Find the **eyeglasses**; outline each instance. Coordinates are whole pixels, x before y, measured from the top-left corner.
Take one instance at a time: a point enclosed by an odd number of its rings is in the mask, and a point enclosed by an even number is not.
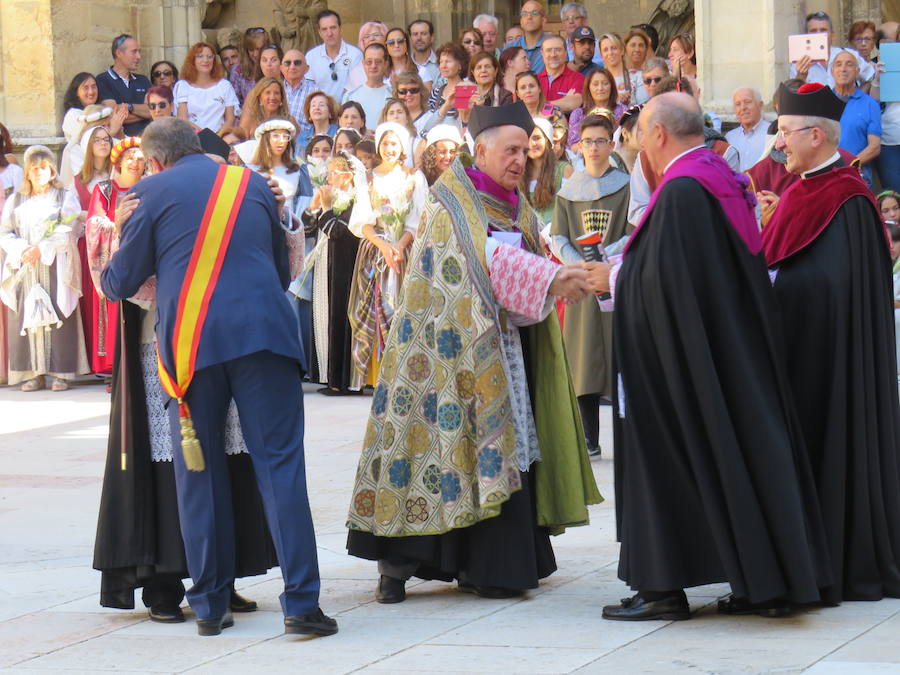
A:
[[[416,95],[420,93],[420,87],[411,87],[413,88],[402,89],[398,89],[397,92],[399,96]]]
[[[402,45],[406,43],[406,39],[402,37],[398,38],[392,39],[386,41],[386,45],[389,46]]]
[[[150,110],[165,110],[169,105],[167,101],[161,101],[156,103],[148,103],[147,105]]]
[[[249,35],[257,33],[265,33],[266,29],[262,27],[253,27],[246,29],[245,34],[245,35]]]
[[[866,36],[858,36],[852,41],[856,44],[866,43],[870,43],[874,42],[874,38]]]
[[[283,66],[288,67],[294,66],[299,67],[304,65],[304,61],[301,59],[297,59],[293,60],[283,60],[282,63]]]
[[[661,75],[656,77],[649,77],[643,78],[643,83],[647,86],[654,84],[658,84],[663,78]]]
[[[534,17],[543,16],[544,12],[541,10],[522,10],[519,14],[520,17],[524,18],[529,16]]]
[[[170,70],[161,71],[163,70],[158,70],[151,73],[153,78],[172,77],[174,76],[174,71]]]
[[[365,35],[361,38],[364,40],[378,40],[383,38],[385,34],[379,33],[373,33]]]
[[[466,38],[461,42],[465,45],[469,45],[474,44],[480,47],[482,43],[477,41],[470,38]]]
[[[789,136],[795,133],[805,131],[816,127],[810,126],[800,128],[796,129],[788,130],[779,129],[776,136],[780,137],[786,140]]]
[[[107,136],[98,136],[93,139],[94,144],[95,143],[99,143],[110,144],[112,143],[111,137]]]
[[[612,139],[602,138],[598,138],[594,139],[582,139],[581,142],[582,145],[587,148],[601,148],[607,145],[612,142]]]
[[[271,132],[270,138],[277,141],[289,141],[291,137],[290,133],[284,132]]]
[[[336,81],[338,80],[338,76],[336,72],[335,73],[336,63],[332,62],[329,64],[329,68],[331,71],[331,79],[332,81]]]

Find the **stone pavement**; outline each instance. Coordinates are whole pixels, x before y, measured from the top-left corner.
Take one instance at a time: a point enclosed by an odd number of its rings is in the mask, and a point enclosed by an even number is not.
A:
[[[485,600],[457,592],[451,584],[412,581],[407,602],[383,607],[371,599],[377,574],[374,564],[346,556],[344,521],[370,397],[332,398],[307,394],[306,452],[311,501],[317,529],[323,608],[340,622],[338,636],[312,639],[284,635],[278,600],[281,580],[277,573],[239,580],[238,589],[261,604],[258,613],[236,616],[236,625],[217,637],[198,638],[193,623],[166,625],[150,623],[145,610],[107,610],[98,605],[99,574],[90,568],[106,443],[108,399],[101,386],[91,384],[62,393],[41,392],[24,394],[13,388],[0,388],[0,668],[18,672],[297,672],[326,673],[365,672],[642,673],[807,672],[825,674],[900,672],[900,600],[845,604],[839,608],[815,610],[784,620],[723,617],[714,612],[715,597],[727,592],[726,586],[706,586],[688,592],[696,616],[688,622],[616,623],[600,619],[601,606],[630,594],[617,578],[611,460],[608,454],[593,466],[607,502],[592,509],[592,524],[554,539],[559,571],[521,600]],[[601,437],[605,448],[612,447],[608,408]]]

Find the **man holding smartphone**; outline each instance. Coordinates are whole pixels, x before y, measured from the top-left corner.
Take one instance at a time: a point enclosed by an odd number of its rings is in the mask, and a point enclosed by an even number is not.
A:
[[[824,10],[809,14],[806,18],[806,32],[812,34],[825,33],[828,37],[828,51],[829,57],[827,63],[820,61],[813,61],[806,55],[798,61],[790,64],[790,77],[799,79],[809,83],[821,83],[834,88],[834,80],[831,74],[831,65],[835,57],[842,51],[849,51],[856,57],[860,68],[859,83],[871,81],[875,75],[875,68],[872,63],[862,58],[857,51],[846,47],[842,48],[834,46],[834,37],[833,24],[829,15]]]

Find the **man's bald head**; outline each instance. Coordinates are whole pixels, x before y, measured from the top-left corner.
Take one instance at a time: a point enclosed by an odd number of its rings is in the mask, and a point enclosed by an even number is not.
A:
[[[687,94],[679,92],[668,92],[653,97],[645,106],[638,120],[639,135],[641,147],[645,152],[654,171],[658,174],[662,174],[666,166],[677,156],[683,152],[704,142],[704,120],[702,111],[694,98]]]
[[[675,139],[692,141],[703,137],[704,123],[703,113],[696,100],[690,95],[680,92],[667,92],[652,98],[643,111],[642,116],[647,114],[649,126],[657,124],[664,128]]]

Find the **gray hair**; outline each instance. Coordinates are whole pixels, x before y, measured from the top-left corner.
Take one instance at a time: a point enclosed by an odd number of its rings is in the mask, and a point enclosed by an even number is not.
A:
[[[478,134],[478,136],[473,139],[476,145],[483,145],[488,148],[493,147],[497,139],[501,126],[494,126],[487,129]]]
[[[583,3],[575,2],[567,2],[560,8],[560,19],[562,20],[566,12],[573,11],[577,11],[580,17],[587,18],[587,11]]]
[[[474,19],[472,25],[473,28],[477,28],[479,23],[488,22],[494,25],[495,29],[499,30],[499,21],[497,17],[489,14],[482,13],[477,15]]]
[[[760,90],[754,87],[746,86],[740,86],[733,90],[732,96],[732,100],[741,90],[747,90],[751,92],[753,96],[755,101],[762,102],[763,100]]]
[[[141,141],[141,147],[145,156],[156,160],[166,168],[170,167],[183,157],[192,154],[202,154],[203,151],[196,133],[189,123],[179,118],[173,117],[165,117],[152,122],[144,130]]]
[[[673,136],[680,139],[704,135],[704,114],[696,102],[689,94],[673,92],[656,96],[648,126],[659,124]]]
[[[839,121],[817,116],[798,116],[802,126],[819,128],[822,131],[828,143],[835,145],[839,143],[841,135],[841,126]]]
[[[836,61],[837,57],[843,54],[847,54],[853,57],[854,64],[856,65],[857,70],[860,70],[860,64],[859,59],[856,54],[848,49],[844,48],[837,52],[834,56],[831,62],[829,69],[831,71],[833,70],[835,61]]]
[[[665,60],[656,56],[650,56],[645,61],[642,68],[643,72],[645,73],[652,70],[661,69],[664,73],[669,74],[669,69]]]

